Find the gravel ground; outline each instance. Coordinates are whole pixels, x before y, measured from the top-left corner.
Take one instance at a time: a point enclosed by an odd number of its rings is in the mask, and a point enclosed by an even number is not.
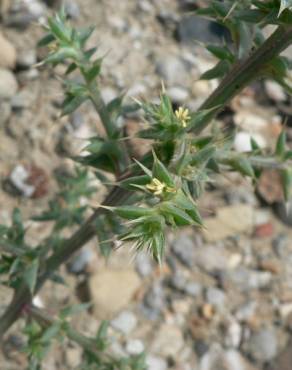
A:
[[[121,354],[135,354],[146,350],[149,370],[291,370],[292,356],[292,248],[291,215],[285,215],[277,178],[273,172],[267,171],[261,179],[256,196],[249,181],[233,175],[220,179],[201,199],[200,207],[206,218],[206,232],[188,229],[175,234],[169,233],[167,257],[162,268],[158,268],[147,254],[133,255],[130,245],[119,249],[107,263],[99,256],[96,239],[92,241],[61,271],[68,286],[56,286],[47,282],[38,298],[46,308],[54,313],[62,306],[88,298],[94,302],[93,310],[81,314],[73,319],[74,326],[85,333],[94,335],[101,320],[108,319],[111,323],[112,351]],[[36,49],[36,42],[44,33],[39,25],[52,10],[50,1],[32,0],[1,1],[0,46],[0,223],[9,223],[11,211],[16,206],[22,208],[25,219],[43,210],[57,188],[54,173],[59,167],[71,169],[73,165],[67,154],[79,153],[88,137],[101,131],[101,124],[89,104],[69,117],[59,118],[59,107],[62,100],[61,83],[50,70],[37,69],[35,65],[42,57],[42,52]],[[101,81],[103,98],[108,101],[123,91],[127,91],[127,99],[134,97],[157,99],[162,79],[175,106],[183,104],[191,109],[197,108],[216,86],[218,82],[199,81],[200,74],[215,64],[214,60],[193,39],[198,38],[203,42],[221,42],[225,31],[189,15],[192,1],[182,0],[68,0],[65,4],[74,24],[81,26],[93,24],[97,26],[91,43],[98,46],[100,55],[106,54]],[[246,89],[219,118],[223,125],[236,125],[235,150],[248,151],[251,134],[264,147],[273,147],[285,118],[288,114],[288,138],[292,141],[291,121],[291,100],[279,86],[266,80]],[[19,322],[8,334],[0,354],[0,368],[5,370],[24,369],[27,361],[20,350],[23,343]],[[81,350],[69,341],[62,346],[55,346],[45,362],[45,370],[67,370],[76,368],[81,360]],[[51,224],[28,221],[28,239],[34,244],[50,232]],[[10,289],[0,287],[0,312],[11,299]],[[135,132],[141,123],[137,118],[125,118],[123,123],[130,132]],[[105,189],[99,188],[95,198],[96,203],[102,199]],[[141,142],[132,141],[138,157],[141,152]],[[58,67],[55,74],[62,76],[63,67]],[[38,179],[27,183],[27,178]]]

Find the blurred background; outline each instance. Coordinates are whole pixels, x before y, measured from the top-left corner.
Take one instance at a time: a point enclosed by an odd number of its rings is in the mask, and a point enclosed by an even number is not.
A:
[[[267,170],[261,176],[256,191],[248,180],[232,174],[217,179],[200,200],[200,209],[205,218],[206,230],[201,233],[189,227],[169,236],[165,263],[160,270],[146,253],[135,254],[130,245],[119,248],[107,262],[100,257],[96,240],[92,240],[61,271],[67,285],[46,284],[37,298],[37,303],[55,313],[64,305],[91,300],[94,304],[93,309],[73,318],[73,325],[85,333],[94,335],[102,319],[111,321],[112,350],[119,355],[139,353],[146,350],[149,370],[292,370],[292,212],[286,212],[279,178],[275,170]],[[69,117],[59,118],[62,99],[62,77],[66,67],[60,66],[53,70],[35,66],[46,54],[35,46],[44,33],[41,24],[61,5],[59,0],[0,0],[0,223],[9,223],[13,207],[20,207],[26,220],[44,210],[58,188],[55,177],[56,172],[71,170],[74,166],[68,155],[77,154],[88,144],[87,138],[103,132],[99,119],[89,103]],[[175,0],[66,0],[63,5],[75,26],[95,25],[96,29],[90,42],[98,46],[100,55],[105,55],[101,81],[101,90],[106,103],[124,91],[130,103],[132,97],[156,101],[163,82],[175,108],[182,105],[192,110],[197,108],[218,84],[217,80],[199,80],[200,75],[217,62],[202,48],[202,43],[231,42],[227,31],[219,25],[197,17],[191,13],[207,1]],[[251,135],[263,148],[272,149],[285,122],[288,140],[292,141],[292,117],[291,98],[273,81],[260,81],[245,89],[217,118],[222,128],[235,134],[234,148],[240,152],[249,151]],[[17,370],[26,368],[25,356],[20,350],[24,344],[19,321],[10,331],[0,353],[0,370]],[[81,350],[68,340],[63,347],[54,346],[43,367],[49,370],[75,369],[81,361]],[[33,245],[50,234],[52,224],[26,221],[28,240]],[[141,128],[141,117],[134,114],[123,117],[121,123],[130,137]],[[148,149],[142,140],[132,138],[130,143],[137,159]],[[0,312],[11,299],[11,290],[0,286]],[[102,202],[105,189],[99,183],[92,205]],[[285,54],[292,56],[291,48]]]

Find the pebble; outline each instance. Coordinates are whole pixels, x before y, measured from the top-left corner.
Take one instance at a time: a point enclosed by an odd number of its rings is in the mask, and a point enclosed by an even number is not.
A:
[[[281,221],[285,224],[289,226],[292,226],[292,201],[287,202],[289,203],[281,202],[279,202],[275,203],[273,208],[275,212],[275,213]]]
[[[273,328],[264,328],[259,331],[255,333],[253,333],[250,339],[248,346],[248,350],[250,354],[255,360],[264,362],[273,359],[277,355],[278,351],[278,340],[276,332]]]
[[[146,358],[146,362],[147,368],[149,370],[167,370],[168,366],[166,360],[163,359],[163,358],[152,355],[148,355]]]
[[[226,308],[226,294],[221,289],[210,287],[212,288],[208,288],[206,292],[206,299],[209,304],[213,305],[217,309],[221,311],[225,309],[223,308]]]
[[[0,128],[1,128],[5,125],[9,118],[11,114],[11,106],[9,102],[0,100]]]
[[[256,370],[237,350],[231,349],[224,351],[219,344],[214,344],[210,349],[201,359],[199,365],[198,370]]]
[[[28,69],[37,63],[37,56],[36,51],[35,49],[31,49],[29,50],[24,50],[18,54],[17,59],[17,67],[20,69],[24,69],[24,70]]]
[[[1,33],[0,34],[0,68],[14,69],[16,62],[16,50],[13,44]]]
[[[189,97],[189,93],[188,90],[182,87],[176,86],[174,86],[167,89],[167,94],[173,103],[178,104],[185,104]]]
[[[13,73],[6,69],[0,68],[0,99],[11,99],[16,93],[18,88],[18,84],[15,77]]]
[[[92,249],[88,248],[84,247],[86,248],[82,248],[80,252],[74,256],[68,264],[68,269],[71,273],[75,274],[79,274],[83,272],[85,272],[86,268],[90,263],[93,260],[94,256]]]
[[[243,292],[248,291],[251,289],[259,289],[264,288],[270,286],[272,279],[272,273],[265,271],[260,271],[248,269],[244,267],[240,267],[234,270],[231,270],[223,275],[223,281],[228,284],[228,282],[232,283],[238,290]]]
[[[168,85],[173,86],[173,85],[184,86],[185,82],[188,81],[189,77],[186,67],[182,60],[178,57],[174,55],[165,55],[160,57],[156,64],[156,71],[158,74]]]
[[[193,240],[188,236],[182,234],[172,242],[171,248],[176,257],[185,265],[189,267],[193,266],[195,254],[195,244]]]
[[[126,335],[130,334],[135,328],[137,324],[137,318],[133,312],[129,311],[123,311],[115,318],[111,321],[111,326],[115,329],[121,332]]]
[[[242,328],[240,324],[233,318],[231,318],[228,323],[227,328],[225,335],[225,343],[226,347],[237,348],[239,347],[241,342],[242,336]]]
[[[188,282],[187,282],[184,288],[184,292],[190,296],[193,297],[199,297],[202,292],[202,285],[196,282],[190,282],[192,281]]]
[[[157,280],[154,284],[145,294],[142,308],[145,314],[151,319],[157,319],[166,305],[166,299],[164,290],[162,284],[158,281]]]
[[[123,269],[117,269],[105,268],[96,272],[89,280],[89,290],[94,306],[94,314],[99,319],[110,319],[126,306],[128,306],[140,285],[140,279],[134,270],[130,269],[127,270]]]
[[[248,204],[238,204],[236,205],[226,206],[218,209],[215,217],[210,217],[205,219],[205,225],[204,236],[207,241],[211,242],[215,242],[237,234],[251,231],[253,226],[253,216],[254,210],[252,206]]]
[[[146,277],[151,275],[153,271],[153,261],[149,253],[143,252],[138,252],[136,256],[135,263],[136,269],[140,276],[142,277]]]
[[[30,174],[25,167],[21,165],[17,165],[12,171],[10,174],[9,179],[13,186],[25,197],[31,197],[34,193],[36,189],[33,185],[29,184],[25,181],[29,180]]]
[[[151,352],[156,354],[161,355],[166,357],[169,356],[173,358],[181,351],[184,346],[184,340],[180,329],[175,326],[167,324],[162,324],[158,331],[156,332],[150,347]]]
[[[243,152],[248,152],[252,151],[251,140],[252,138],[256,141],[260,148],[264,148],[268,145],[267,144],[264,138],[259,134],[252,134],[243,131],[236,133],[233,146],[234,145],[235,150],[242,153]]]
[[[74,19],[78,19],[80,16],[80,8],[78,4],[75,1],[71,0],[67,0],[64,5],[66,13],[67,14],[69,18]]]
[[[137,339],[131,339],[127,341],[126,346],[126,350],[129,355],[138,355],[145,351],[144,345],[142,341]]]
[[[14,95],[11,100],[11,106],[13,110],[18,110],[25,109],[30,108],[35,98],[35,95],[31,93],[32,92],[26,89],[23,89]]]
[[[189,43],[193,44],[195,39],[202,42],[221,44],[223,39],[229,39],[230,37],[228,30],[224,27],[214,22],[195,15],[183,16],[178,24],[175,34],[178,41],[184,43]]]
[[[264,83],[265,89],[268,96],[271,100],[278,102],[283,102],[287,100],[286,94],[284,90],[276,81],[270,80],[265,80]]]

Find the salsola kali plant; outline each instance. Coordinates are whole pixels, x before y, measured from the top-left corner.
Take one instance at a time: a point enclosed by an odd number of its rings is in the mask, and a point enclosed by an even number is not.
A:
[[[64,263],[90,239],[97,235],[102,253],[106,255],[111,251],[113,238],[133,243],[138,250],[146,248],[159,264],[163,260],[166,230],[190,225],[199,228],[204,225],[196,203],[208,182],[215,181],[217,176],[226,171],[236,171],[256,182],[264,168],[276,168],[282,173],[284,198],[289,201],[292,184],[292,151],[287,148],[285,130],[280,134],[274,152],[265,151],[252,139],[250,152],[244,154],[235,152],[232,145],[232,135],[224,134],[216,121],[216,116],[232,99],[254,80],[264,78],[274,79],[291,94],[291,75],[288,71],[292,64],[280,53],[292,43],[292,0],[229,0],[221,1],[211,0],[197,13],[214,20],[228,28],[234,42],[233,46],[206,45],[207,50],[218,59],[217,66],[203,74],[202,79],[220,78],[220,84],[195,113],[182,106],[175,111],[163,87],[159,103],[137,102],[126,106],[121,96],[106,104],[101,97],[99,80],[103,59],[95,57],[96,49],[89,49],[85,46],[94,28],[77,30],[68,23],[64,11],[49,19],[46,29],[48,33],[39,43],[40,47],[48,46],[49,53],[43,64],[55,66],[61,63],[68,66],[64,83],[65,95],[62,110],[63,115],[70,114],[86,101],[91,101],[105,129],[105,135],[92,137],[84,155],[72,158],[79,164],[75,175],[60,176],[60,192],[49,205],[49,209],[33,219],[55,221],[52,234],[33,248],[26,243],[26,233],[19,210],[14,211],[11,226],[0,225],[0,247],[1,253],[0,268],[2,283],[14,289],[14,297],[0,320],[0,337],[2,337],[15,321],[21,318],[26,318],[27,351],[30,362],[29,369],[40,369],[42,361],[53,339],[61,340],[66,337],[78,343],[84,350],[84,362],[81,369],[146,369],[142,355],[118,360],[109,353],[107,348],[106,323],[102,324],[95,338],[86,337],[72,329],[67,319],[69,315],[87,307],[82,305],[65,308],[55,319],[33,305],[32,300],[48,278],[59,282],[58,268]],[[118,119],[135,110],[141,111],[147,127],[138,133],[138,137],[151,141],[152,150],[141,158],[134,158],[127,143],[127,139]],[[89,196],[96,191],[89,184],[89,169],[107,186],[108,192],[102,204],[92,210],[80,204],[80,197]],[[64,229],[73,226],[78,229],[69,239],[64,236]],[[262,30],[268,25],[275,25],[273,33],[266,39]],[[82,83],[68,77],[74,71],[82,75]],[[85,220],[86,214],[91,211],[90,217]]]

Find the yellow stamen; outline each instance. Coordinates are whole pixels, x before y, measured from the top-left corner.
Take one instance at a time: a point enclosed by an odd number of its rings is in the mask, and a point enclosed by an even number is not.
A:
[[[146,187],[149,190],[155,194],[153,195],[161,195],[163,191],[166,187],[166,184],[165,184],[161,182],[156,178],[153,178],[150,184],[147,184]]]
[[[178,110],[175,111],[175,115],[178,120],[179,120],[183,128],[187,127],[187,123],[191,118],[189,114],[189,110],[182,107],[179,107]]]

